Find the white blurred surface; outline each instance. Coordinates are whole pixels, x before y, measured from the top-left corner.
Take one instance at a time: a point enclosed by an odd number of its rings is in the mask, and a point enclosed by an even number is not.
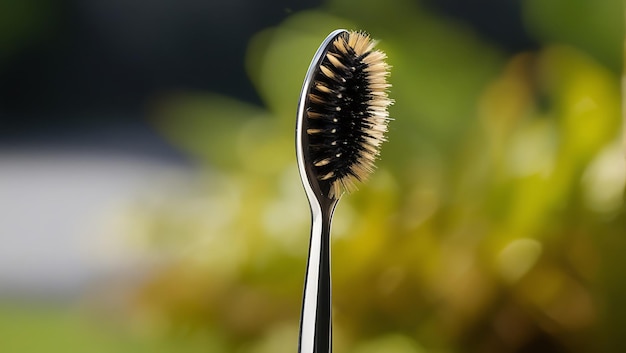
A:
[[[90,280],[116,272],[132,269],[143,261],[141,252],[128,248],[116,218],[144,195],[163,192],[173,183],[179,183],[192,173],[189,168],[165,161],[113,154],[43,150],[0,151],[0,296],[37,297],[41,299],[70,297],[78,294]]]

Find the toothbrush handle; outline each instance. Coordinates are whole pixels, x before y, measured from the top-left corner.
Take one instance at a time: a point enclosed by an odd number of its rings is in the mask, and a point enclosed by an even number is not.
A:
[[[331,299],[330,252],[330,231],[332,211],[319,214],[313,214],[311,235],[305,282],[302,309],[302,315],[300,324],[299,353],[332,353],[332,332]]]

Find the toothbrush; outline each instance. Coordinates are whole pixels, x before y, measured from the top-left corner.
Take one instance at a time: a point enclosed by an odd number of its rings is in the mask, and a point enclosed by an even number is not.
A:
[[[331,222],[336,205],[343,194],[355,190],[357,182],[362,182],[373,172],[381,144],[385,139],[389,118],[387,109],[392,103],[387,93],[390,86],[387,82],[389,67],[385,62],[386,54],[374,48],[376,42],[363,32],[340,30],[332,31],[322,43],[313,58],[306,75],[301,92],[297,113],[296,140],[297,159],[300,175],[310,206],[312,216],[310,244],[306,271],[300,327],[298,353],[332,353],[331,285],[330,266],[330,240]]]

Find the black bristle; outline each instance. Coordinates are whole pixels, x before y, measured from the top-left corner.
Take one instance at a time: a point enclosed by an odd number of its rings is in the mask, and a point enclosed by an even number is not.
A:
[[[314,77],[308,96],[307,113],[307,133],[309,137],[309,152],[317,179],[326,184],[331,196],[343,189],[352,189],[353,180],[362,181],[371,172],[388,121],[386,109],[391,103],[386,94],[387,83],[385,79],[388,67],[384,62],[384,54],[372,49],[374,44],[366,34],[354,32],[341,34],[329,47],[317,73]]]

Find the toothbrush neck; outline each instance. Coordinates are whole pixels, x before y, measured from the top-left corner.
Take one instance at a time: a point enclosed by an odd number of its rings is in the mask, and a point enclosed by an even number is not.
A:
[[[327,199],[328,202],[322,203],[320,209],[312,211],[312,225],[309,252],[306,275],[300,327],[299,353],[332,353],[332,317],[330,251],[330,233],[333,213],[338,199]]]

